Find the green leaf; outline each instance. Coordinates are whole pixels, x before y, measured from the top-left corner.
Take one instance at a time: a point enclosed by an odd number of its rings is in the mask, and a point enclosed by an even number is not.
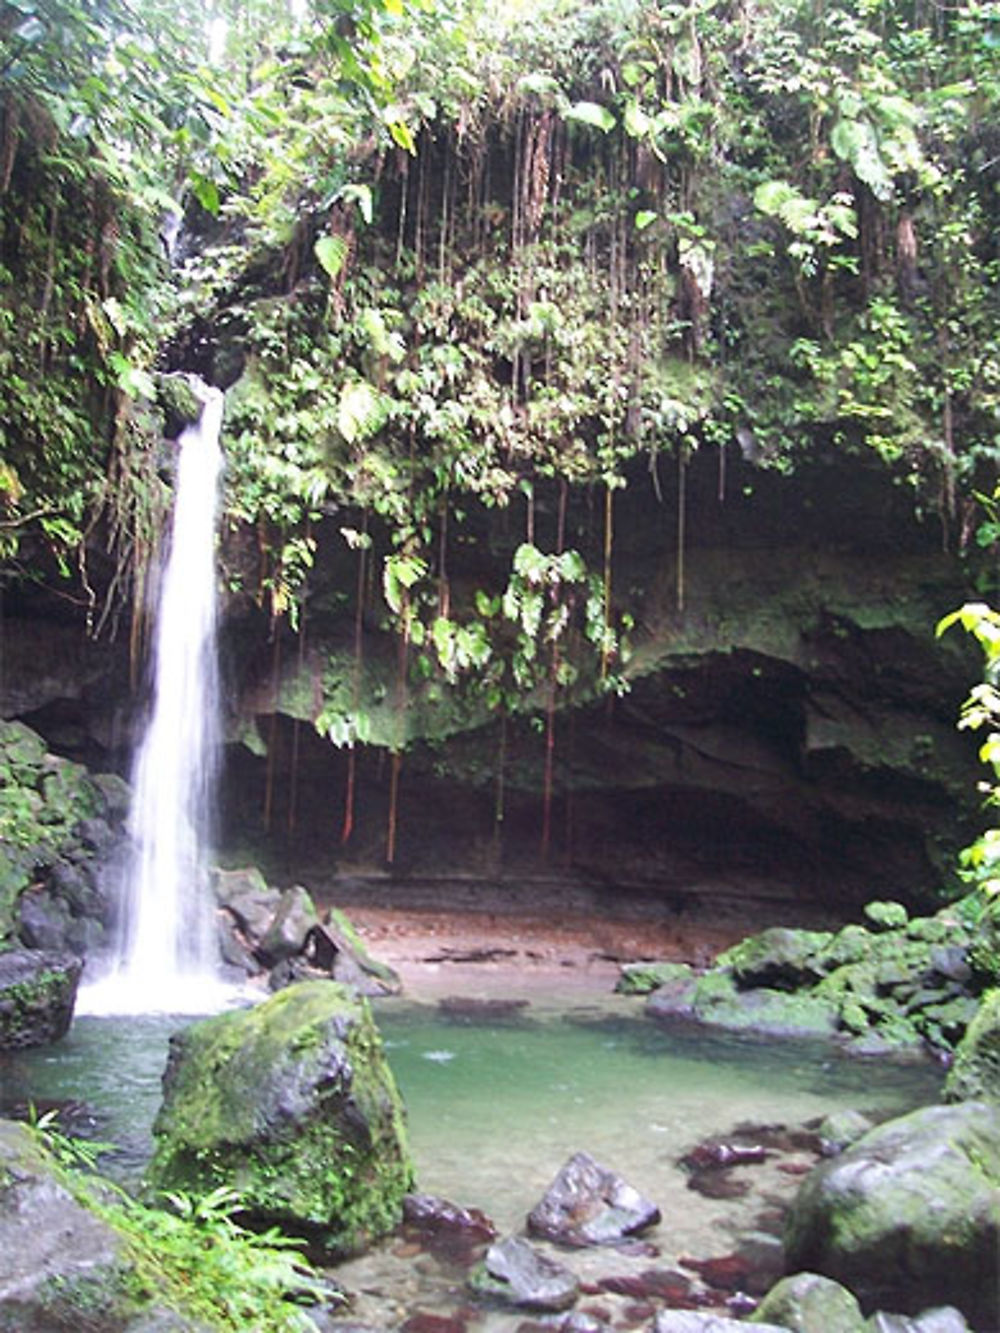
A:
[[[218,188],[213,180],[199,172],[192,172],[189,177],[189,184],[198,202],[204,210],[213,216],[217,216],[220,209],[220,197]]]
[[[636,214],[634,221],[635,225],[637,231],[643,231],[655,222],[659,216],[657,212],[649,210],[639,210]]]
[[[347,443],[351,444],[374,433],[380,426],[384,417],[383,407],[375,388],[365,380],[350,380],[342,386],[337,415],[337,428]]]
[[[614,129],[617,122],[613,113],[602,105],[588,101],[580,101],[569,107],[564,113],[564,119],[589,125],[606,133]]]
[[[348,247],[345,238],[338,236],[324,235],[317,239],[314,246],[314,251],[316,258],[332,282],[336,280],[347,257]]]
[[[335,197],[342,200],[356,202],[366,224],[371,225],[373,218],[373,198],[371,189],[368,185],[360,183],[343,185]]]
[[[648,135],[652,126],[652,121],[648,114],[641,108],[635,99],[630,99],[626,105],[624,117],[624,126],[628,135],[633,138],[642,138]]]
[[[753,200],[756,208],[770,216],[779,216],[785,205],[790,201],[798,197],[798,191],[788,182],[780,179],[767,181],[760,184],[754,192]]]

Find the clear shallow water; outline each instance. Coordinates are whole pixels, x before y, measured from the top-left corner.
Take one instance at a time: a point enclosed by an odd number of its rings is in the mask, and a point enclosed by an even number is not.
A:
[[[685,1191],[684,1209],[691,1212],[691,1194],[675,1158],[707,1136],[728,1133],[740,1122],[800,1124],[840,1107],[858,1107],[884,1116],[935,1099],[941,1075],[930,1067],[874,1065],[844,1059],[825,1045],[759,1042],[666,1030],[639,1015],[580,1010],[494,1024],[451,1021],[414,1007],[379,1016],[391,1063],[408,1108],[411,1140],[422,1189],[484,1208],[502,1228],[516,1228],[570,1154],[582,1149],[619,1171],[659,1203],[661,1191]]]
[[[571,1153],[582,1149],[622,1174],[659,1206],[664,1220],[651,1234],[658,1266],[675,1266],[682,1257],[723,1255],[761,1225],[762,1207],[774,1210],[790,1197],[799,1182],[776,1166],[745,1168],[755,1187],[744,1199],[714,1200],[692,1191],[677,1158],[708,1136],[729,1134],[740,1123],[800,1125],[844,1106],[888,1116],[936,1099],[941,1074],[932,1067],[850,1061],[824,1045],[754,1042],[661,1028],[643,1017],[634,1003],[611,997],[598,1004],[566,1009],[535,1006],[505,1021],[459,1021],[434,1007],[397,1001],[380,1002],[376,1011],[390,1061],[406,1102],[419,1188],[486,1211],[503,1234],[521,1230],[526,1215]],[[150,1148],[149,1129],[157,1108],[169,1034],[186,1021],[164,1016],[77,1018],[68,1039],[48,1049],[0,1054],[0,1114],[19,1102],[70,1103],[65,1128],[120,1145],[104,1167],[125,1179],[137,1177]],[[381,1327],[397,1326],[413,1309],[450,1313],[468,1307],[460,1273],[392,1237],[363,1258],[341,1266],[337,1276],[358,1295],[357,1317]],[[524,1317],[477,1309],[467,1323],[477,1333],[512,1333]],[[573,1259],[583,1278],[630,1263],[605,1251]],[[639,1256],[632,1268],[648,1267],[651,1259]]]

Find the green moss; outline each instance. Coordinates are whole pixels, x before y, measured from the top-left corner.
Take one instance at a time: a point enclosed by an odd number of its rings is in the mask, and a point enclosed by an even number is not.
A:
[[[313,1233],[333,1252],[351,1252],[398,1222],[402,1197],[412,1185],[402,1106],[366,1002],[332,981],[292,985],[250,1012],[220,1015],[190,1028],[174,1041],[166,1081],[166,1100],[153,1128],[157,1143],[148,1174],[150,1187],[206,1193],[222,1184],[236,1188],[251,1216]]]
[[[982,1099],[1000,1102],[1000,989],[993,989],[985,995],[956,1051],[955,1058],[945,1085],[945,1098],[951,1101]]]
[[[669,983],[687,981],[693,978],[693,970],[688,964],[669,962],[638,962],[623,964],[615,989],[618,993],[634,995],[646,995]]]
[[[880,901],[876,900],[867,904],[864,910],[865,917],[870,926],[880,932],[905,929],[909,921],[909,914],[903,905],[894,901]]]

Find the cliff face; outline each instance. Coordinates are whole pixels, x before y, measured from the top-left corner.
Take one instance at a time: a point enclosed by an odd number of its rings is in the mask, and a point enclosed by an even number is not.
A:
[[[631,484],[619,508],[613,568],[616,597],[637,619],[625,693],[559,706],[551,735],[552,800],[546,850],[544,790],[549,730],[543,690],[531,710],[504,719],[463,704],[435,681],[406,689],[406,729],[400,724],[395,652],[366,635],[363,684],[351,686],[350,625],[322,608],[331,601],[321,567],[304,639],[256,649],[257,671],[244,644],[235,657],[243,674],[241,727],[271,758],[233,750],[228,808],[231,833],[259,828],[266,812],[273,852],[318,880],[336,881],[383,866],[387,843],[394,766],[384,747],[356,750],[354,826],[346,846],[340,844],[349,761],[308,725],[335,694],[357,688],[366,700],[371,739],[388,747],[409,736],[397,779],[394,875],[415,880],[467,879],[526,893],[526,877],[555,878],[598,909],[623,889],[677,908],[695,902],[740,904],[765,917],[824,910],[848,915],[873,895],[927,901],[953,874],[954,855],[975,826],[975,747],[954,728],[957,709],[977,666],[964,642],[934,639],[936,619],[967,596],[960,563],[942,552],[939,528],[915,522],[905,498],[880,475],[832,466],[782,478],[730,457],[725,496],[719,494],[718,458],[704,457],[688,471],[684,580],[677,579],[677,487]],[[487,542],[502,564],[516,521],[509,514]],[[586,515],[573,539],[586,547]]]
[[[718,459],[704,457],[688,471],[683,587],[677,569],[676,487],[631,485],[619,505],[612,573],[617,601],[636,616],[625,693],[560,701],[551,735],[552,797],[547,850],[543,845],[545,767],[549,730],[543,690],[531,710],[502,719],[433,678],[399,691],[397,645],[376,626],[377,596],[365,619],[361,677],[354,679],[353,614],[342,595],[351,568],[322,554],[344,547],[322,541],[303,633],[275,641],[263,616],[247,604],[230,603],[222,651],[229,688],[229,745],[223,796],[225,842],[231,854],[253,854],[334,894],[371,875],[405,880],[434,902],[435,884],[463,882],[462,901],[484,903],[549,882],[569,907],[603,911],[623,891],[676,910],[692,903],[735,906],[760,920],[828,912],[847,916],[873,895],[927,902],[952,874],[953,857],[975,828],[975,746],[955,729],[957,710],[977,667],[962,638],[934,640],[935,621],[967,595],[959,560],[941,552],[940,531],[914,521],[904,498],[876,473],[820,467],[786,479],[730,457],[725,496],[718,493]],[[125,766],[136,712],[129,694],[123,642],[89,643],[56,601],[23,598],[8,602],[4,633],[2,712],[23,718],[72,756]],[[333,698],[356,689],[365,706],[368,742],[355,747],[353,829],[342,844],[349,757],[312,726]],[[509,512],[477,550],[493,548],[501,568],[519,537]],[[397,796],[394,864],[385,867],[392,784]],[[581,513],[574,539],[586,545],[588,518]],[[407,748],[397,766],[389,752],[403,740]]]

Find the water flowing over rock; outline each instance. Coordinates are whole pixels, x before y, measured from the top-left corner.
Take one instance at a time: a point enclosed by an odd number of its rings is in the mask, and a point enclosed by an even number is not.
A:
[[[156,621],[152,710],[133,773],[134,797],[129,825],[134,854],[123,887],[120,936],[110,995],[102,1006],[129,1012],[152,1008],[189,1009],[192,988],[215,979],[219,963],[212,896],[209,890],[206,853],[210,834],[219,747],[215,531],[223,402],[221,391],[205,388],[202,418],[181,436],[170,547],[162,574]]]
[[[577,1246],[613,1244],[660,1221],[660,1210],[614,1172],[598,1164],[589,1154],[581,1152],[574,1155],[562,1168],[543,1198],[529,1214],[528,1229],[534,1234],[564,1244]]]
[[[785,1238],[787,1267],[820,1273],[850,1286],[866,1309],[883,1308],[913,1314],[932,1304],[952,1303],[977,1327],[1000,1328],[1000,1107],[971,1101],[957,1106],[929,1106],[877,1127],[808,1176],[790,1211]]]
[[[156,1147],[147,1178],[152,1188],[205,1193],[223,1184],[238,1190],[244,1211],[254,1220],[304,1234],[332,1253],[353,1252],[400,1221],[403,1198],[412,1184],[402,1105],[366,1001],[338,984],[324,981],[294,984],[252,1010],[222,1014],[189,1027],[173,1038],[164,1084],[165,1100],[154,1126]]]
[[[77,989],[83,964],[75,955],[29,950],[14,950],[0,954],[0,1050],[48,1044],[64,1037],[71,1023]]]

